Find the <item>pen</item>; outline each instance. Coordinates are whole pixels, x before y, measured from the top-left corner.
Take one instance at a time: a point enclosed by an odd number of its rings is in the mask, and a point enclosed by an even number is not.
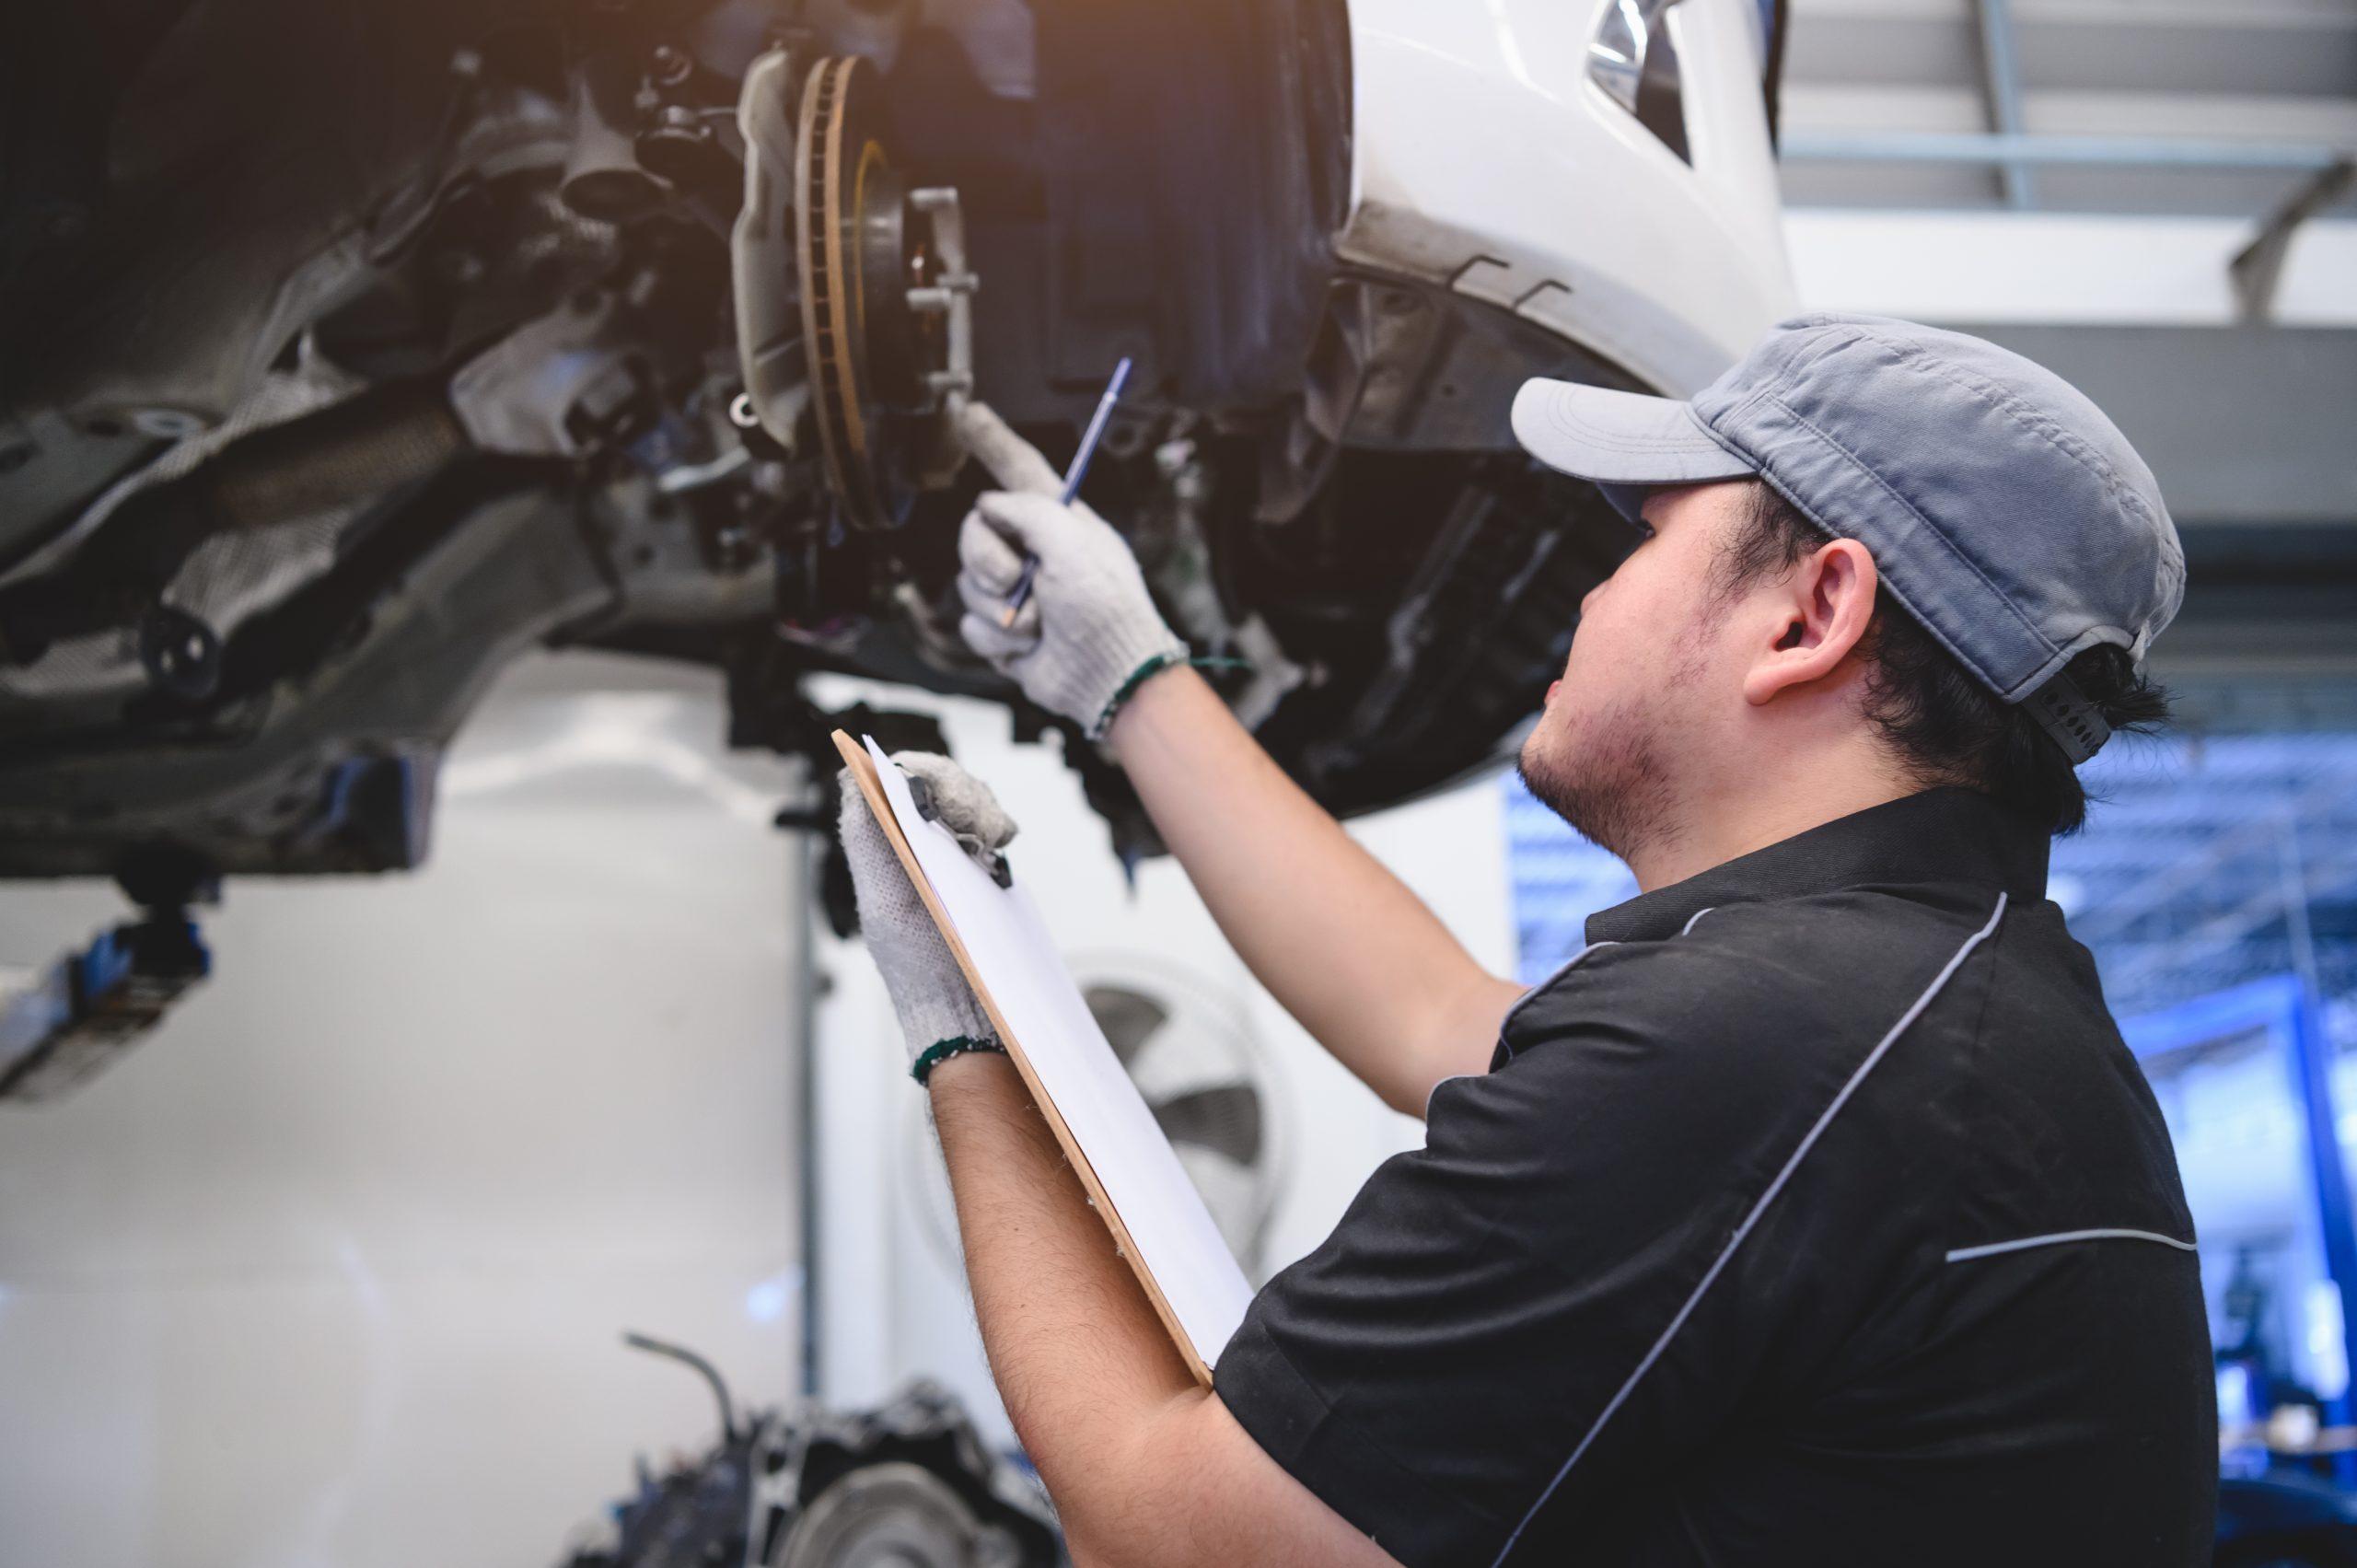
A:
[[[1063,481],[1061,500],[1067,506],[1075,500],[1096,448],[1099,443],[1132,368],[1132,359],[1126,355],[1120,360],[1085,432]],[[1002,617],[1002,627],[1010,627],[1029,598],[1039,563],[1036,556],[1028,555]]]

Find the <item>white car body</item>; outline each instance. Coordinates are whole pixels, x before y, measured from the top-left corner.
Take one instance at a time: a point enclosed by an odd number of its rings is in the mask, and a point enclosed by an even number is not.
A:
[[[1764,47],[1751,0],[1686,0],[1662,14],[1681,61],[1690,168],[1589,76],[1589,45],[1607,12],[1631,0],[1351,0],[1354,121],[1352,215],[1338,249],[1347,261],[1422,278],[1512,309],[1605,358],[1660,392],[1685,396],[1712,378],[1795,303],[1761,81]]]

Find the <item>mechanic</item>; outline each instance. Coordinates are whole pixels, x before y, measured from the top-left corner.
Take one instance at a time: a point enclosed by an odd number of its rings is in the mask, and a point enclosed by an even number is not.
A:
[[[1084,507],[1059,505],[1047,464],[983,412],[974,444],[1010,491],[984,496],[960,534],[966,637],[1035,700],[1103,738],[1227,936],[1278,1000],[1387,1103],[1426,1122],[1424,1146],[1381,1166],[1328,1240],[1266,1286],[1199,1391],[1120,1259],[854,791],[842,821],[864,921],[926,1086],[950,1175],[981,1330],[1005,1405],[1083,1563],[2191,1564],[2209,1562],[2217,1460],[2210,1347],[2191,1226],[2161,1113],[2106,1010],[2094,966],[2046,895],[2049,842],[2086,811],[2075,768],[2112,731],[2163,716],[2140,661],[2181,599],[2183,555],[2149,470],[2095,406],[2039,366],[1976,339],[1874,317],[1792,319],[1689,403],[1535,379],[1514,399],[1513,428],[1534,457],[1600,484],[1641,540],[1585,602],[1565,667],[1520,755],[1531,792],[1631,867],[1642,893],[1588,921],[1588,947],[1529,992],[1483,971],[1419,901],[1284,776],[1188,664],[1118,532]],[[980,850],[1012,830],[978,783],[931,760],[937,808]],[[1035,596],[1011,629],[999,620],[1025,552],[1039,561]]]

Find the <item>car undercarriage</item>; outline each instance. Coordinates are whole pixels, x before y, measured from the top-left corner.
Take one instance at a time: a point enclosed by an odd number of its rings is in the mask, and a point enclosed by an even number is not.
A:
[[[942,271],[940,237],[911,193],[934,192],[961,222],[971,390],[1058,456],[1120,354],[1140,366],[1088,494],[1130,528],[1164,601],[1272,750],[1325,802],[1345,812],[1392,802],[1475,766],[1536,700],[1585,591],[1620,543],[1600,508],[1513,455],[1493,390],[1523,373],[1629,378],[1507,310],[1336,259],[1348,180],[1349,47],[1339,4],[584,6],[438,6],[338,14],[269,1],[144,10],[145,49],[67,47],[97,17],[56,16],[45,91],[67,122],[17,113],[10,160],[59,168],[56,194],[13,192],[10,235],[0,470],[0,874],[112,874],[161,854],[226,874],[391,870],[425,854],[435,761],[492,672],[533,643],[575,643],[714,663],[729,671],[744,741],[808,751],[824,731],[794,698],[803,671],[849,670],[1021,703],[958,643],[948,593],[955,523],[981,481],[942,447],[944,318],[907,304]],[[773,235],[731,245],[747,184],[745,128],[802,167],[763,168]],[[1092,768],[1095,798],[1134,846],[1146,831],[1110,774]],[[737,102],[758,60],[775,90]],[[738,354],[740,316],[768,334]]]
[[[501,0],[320,8],[303,0],[105,0],[14,18],[0,123],[0,877],[110,876],[160,918],[185,969],[175,911],[231,876],[391,872],[428,855],[437,761],[496,672],[530,647],[599,647],[725,670],[732,743],[808,758],[817,795],[792,820],[826,820],[834,721],[804,697],[805,677],[835,671],[1006,703],[1021,739],[1056,732],[1125,859],[1159,847],[1119,772],[1070,725],[1030,705],[957,634],[955,529],[986,480],[951,436],[958,410],[980,398],[1061,464],[1117,360],[1135,363],[1085,492],[1129,536],[1164,612],[1262,744],[1325,806],[1346,815],[1409,799],[1490,762],[1561,666],[1581,599],[1631,540],[1594,492],[1521,456],[1506,425],[1511,389],[1529,374],[1660,391],[1703,375],[1788,293],[1779,245],[1663,246],[1671,217],[1724,242],[1731,206],[1774,222],[1757,56],[1680,103],[1666,32],[1649,57],[1615,12],[1571,72],[1599,180],[1632,157],[1671,205],[1632,226],[1574,199],[1457,178],[1469,74],[1419,80],[1444,21],[1366,0]],[[1702,0],[1680,24],[1700,70],[1709,38],[1756,28],[1744,0]],[[921,715],[865,714],[866,727],[904,743],[937,734]],[[1732,175],[1698,161],[1707,145],[1741,152]],[[1516,112],[1561,115],[1560,95],[1533,94]],[[1715,113],[1743,135],[1684,133]]]

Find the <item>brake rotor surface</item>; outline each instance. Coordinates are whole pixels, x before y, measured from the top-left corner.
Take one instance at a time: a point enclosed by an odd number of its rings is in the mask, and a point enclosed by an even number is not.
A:
[[[815,414],[830,483],[857,527],[889,528],[905,510],[908,497],[888,460],[896,443],[887,422],[887,406],[910,395],[914,331],[904,293],[924,263],[908,255],[905,185],[874,128],[871,74],[856,56],[822,60],[812,69],[802,96],[795,191],[804,331]]]

